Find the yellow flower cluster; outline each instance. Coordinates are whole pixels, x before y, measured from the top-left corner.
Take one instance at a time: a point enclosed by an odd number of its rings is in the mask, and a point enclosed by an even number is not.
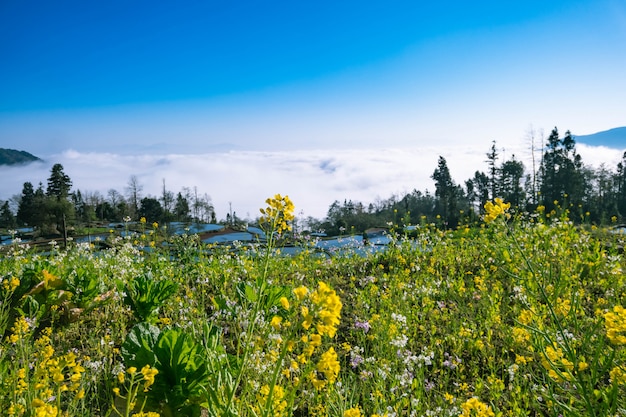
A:
[[[25,336],[29,333],[30,329],[29,324],[24,317],[20,316],[15,321],[11,328],[12,332],[8,339],[9,343],[15,344],[19,341],[25,338]]]
[[[74,400],[84,399],[85,392],[81,387],[82,376],[85,370],[78,360],[76,354],[71,351],[63,355],[55,356],[55,351],[51,344],[51,328],[46,328],[34,343],[35,352],[32,356],[31,366],[18,368],[15,376],[14,395],[18,400],[10,405],[9,415],[22,415],[24,411],[23,406],[25,397],[34,398],[29,402],[34,416],[57,416],[62,411],[58,409],[58,404],[51,403],[49,399],[57,397],[62,393],[74,393]],[[27,331],[28,324],[24,318],[20,317],[16,322],[13,335],[23,336]],[[30,386],[31,391],[27,392]]]
[[[512,332],[513,339],[516,344],[520,346],[527,346],[530,342],[531,336],[529,332],[525,328],[521,327],[513,327]]]
[[[276,194],[273,198],[268,198],[265,202],[269,205],[264,209],[260,209],[262,216],[260,219],[260,225],[267,225],[269,231],[275,231],[280,234],[281,232],[291,230],[291,226],[289,223],[295,219],[294,213],[295,207],[288,196],[281,196],[280,194]]]
[[[313,303],[317,308],[317,315],[318,319],[315,323],[315,327],[320,335],[327,335],[331,338],[335,336],[337,330],[337,326],[340,322],[340,313],[342,308],[342,304],[338,295],[325,282],[319,282],[318,287],[311,295],[311,299]],[[306,328],[310,325],[312,318],[309,314],[302,325]]]
[[[316,367],[317,372],[324,375],[324,379],[320,380],[315,373],[311,373],[311,380],[316,389],[320,389],[324,387],[326,383],[333,384],[336,380],[340,370],[340,364],[336,353],[333,347],[330,347],[327,351],[322,354],[321,358]]]
[[[271,410],[274,412],[271,415],[274,417],[279,417],[287,415],[286,410],[288,405],[285,399],[285,392],[284,388],[276,384],[273,388]],[[263,385],[260,389],[257,395],[257,401],[261,404],[266,404],[270,393],[270,387],[267,385]]]
[[[35,356],[38,360],[34,373],[34,377],[37,382],[34,388],[41,389],[46,388],[50,391],[50,378],[54,384],[58,384],[61,392],[79,392],[79,396],[83,395],[80,389],[80,383],[82,375],[85,371],[81,364],[77,362],[76,353],[70,352],[58,357],[54,357],[54,350],[52,346],[50,337],[51,329],[47,328],[39,339],[35,341],[37,352]],[[44,392],[44,398],[50,397],[52,392]]]
[[[38,398],[35,398],[31,404],[33,408],[33,415],[37,417],[55,417],[59,415],[58,409],[55,405],[45,402]]]
[[[141,370],[141,374],[143,375],[144,385],[144,392],[147,392],[150,386],[152,386],[154,383],[155,376],[158,374],[158,370],[154,368],[151,368],[150,365],[145,365]]]
[[[133,366],[134,367],[129,367],[126,371],[131,377],[130,385],[131,387],[137,383],[143,381],[143,391],[147,392],[148,390],[154,383],[155,376],[158,374],[158,370],[153,367],[152,369],[150,365],[146,365],[141,368],[140,375],[136,376],[137,372],[137,368]],[[120,384],[124,384],[126,380],[125,373],[122,371],[117,374],[118,380]],[[112,389],[116,395],[121,396],[120,391],[117,387]]]
[[[621,306],[617,305],[612,310],[604,314],[605,324],[607,336],[612,343],[616,345],[626,345],[626,309]]]
[[[511,217],[507,212],[510,207],[510,203],[504,203],[501,198],[497,198],[494,200],[495,204],[490,201],[487,202],[484,207],[486,212],[484,219],[487,224],[493,221],[501,215],[505,216],[507,219]]]
[[[14,291],[20,285],[20,281],[18,278],[13,276],[9,279],[7,279],[2,281],[2,285],[5,290],[10,293]]]
[[[542,364],[547,371],[550,377],[557,382],[562,382],[565,380],[572,380],[572,375],[571,373],[574,369],[574,364],[565,357],[563,351],[554,342],[554,346],[548,346],[545,350],[545,356],[542,360]]]
[[[298,339],[303,345],[302,349],[288,369],[283,370],[283,374],[289,378],[293,373],[298,371],[300,364],[304,365],[310,362],[322,343],[323,336],[333,338],[336,334],[339,323],[342,306],[341,300],[334,290],[329,287],[325,282],[318,282],[318,288],[311,292],[307,287],[303,286],[294,289],[295,302],[299,309],[301,317],[300,328],[308,331]],[[336,380],[340,370],[340,364],[335,349],[331,346],[321,354],[314,367],[304,374],[316,389],[321,389],[329,384],[333,384]],[[286,309],[291,307],[287,299],[281,301],[282,307]],[[270,323],[275,327],[281,323]]]
[[[461,417],[495,417],[495,414],[490,407],[486,404],[482,402],[475,397],[472,397],[465,402],[461,406],[462,412]]]
[[[359,407],[356,407],[348,409],[343,413],[343,417],[363,417],[363,415],[360,410]]]
[[[625,371],[621,368],[617,366],[610,371],[610,378],[613,383],[619,385],[626,385],[626,371]]]

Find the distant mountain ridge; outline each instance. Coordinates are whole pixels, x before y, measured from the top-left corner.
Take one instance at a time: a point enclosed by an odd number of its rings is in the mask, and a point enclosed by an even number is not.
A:
[[[0,148],[0,165],[22,165],[37,161],[43,160],[25,151],[21,151],[10,149]]]
[[[574,135],[576,142],[592,146],[602,146],[619,149],[626,149],[626,126],[624,127],[619,127],[588,135]]]

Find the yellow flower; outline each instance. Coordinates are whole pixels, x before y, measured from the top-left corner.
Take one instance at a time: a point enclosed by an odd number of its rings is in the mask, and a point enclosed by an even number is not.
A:
[[[342,307],[341,301],[334,290],[332,290],[325,282],[318,282],[318,289],[311,294],[311,298],[314,304],[321,308],[318,314],[319,320],[316,324],[316,329],[320,335],[327,335],[331,338],[335,336],[337,330],[337,326],[340,322],[340,314]]]
[[[343,412],[343,417],[362,417],[363,415],[360,410],[359,407],[355,407],[347,410]]]
[[[12,292],[20,285],[20,280],[16,277],[12,276],[10,280],[7,280],[3,282],[3,286],[7,291]]]
[[[318,372],[322,372],[329,383],[334,383],[340,370],[340,364],[337,358],[337,355],[332,346],[326,352],[322,354],[320,361],[318,363],[316,368]]]
[[[324,380],[320,380],[316,377],[315,373],[311,373],[309,376],[310,379],[315,389],[319,390],[323,388],[326,384],[326,381]]]
[[[524,328],[520,327],[515,327],[512,329],[513,337],[513,338],[516,344],[524,346],[525,345],[530,341],[531,336],[529,332]]]
[[[318,334],[313,334],[310,336],[310,340],[309,344],[315,347],[320,346],[321,344],[321,336]]]
[[[302,323],[302,327],[307,330],[311,327],[313,320],[313,316],[309,311],[308,307],[304,306],[302,306],[301,311],[302,316],[304,317],[304,321]]]
[[[285,411],[288,405],[286,400],[284,399],[285,395],[285,391],[283,387],[278,385],[274,385],[272,392],[272,403],[271,408],[273,411],[272,415],[276,417],[286,415]],[[270,394],[270,387],[267,385],[263,385],[259,390],[257,396],[257,400],[262,404],[267,404],[268,397]]]
[[[150,367],[150,365],[145,365],[141,370],[141,374],[143,375],[144,381],[144,392],[146,392],[150,386],[154,384],[154,380],[156,375],[158,374],[158,370]]]
[[[302,286],[293,290],[294,293],[296,297],[299,301],[302,301],[306,296],[308,292],[308,290],[306,287]]]
[[[519,319],[518,319],[521,324],[526,325],[530,324],[532,321],[532,312],[529,310],[524,310],[520,312]]]
[[[611,382],[618,385],[626,385],[626,371],[625,371],[619,367],[615,366],[609,373]]]
[[[607,336],[612,343],[618,345],[626,345],[626,309],[616,304],[612,310],[604,314],[606,332]]]
[[[260,224],[267,224],[269,229],[269,230],[278,232],[279,234],[285,231],[292,230],[289,222],[293,221],[295,217],[293,213],[295,208],[288,196],[281,196],[280,194],[276,194],[273,198],[268,198],[265,202],[269,205],[264,209],[260,209],[262,216],[260,219]]]
[[[461,417],[495,417],[495,414],[488,405],[480,401],[474,396],[461,405],[462,412]]]
[[[504,203],[501,198],[497,198],[494,200],[495,204],[490,201],[487,202],[484,207],[486,213],[484,219],[487,224],[493,221],[502,214],[507,218],[511,218],[507,211],[510,207],[510,203]]]
[[[289,310],[290,305],[288,299],[285,297],[281,297],[279,300],[279,301],[281,305],[285,310]]]
[[[273,316],[273,317],[271,320],[270,324],[275,330],[279,330],[281,326],[282,318],[283,317],[277,316]]]

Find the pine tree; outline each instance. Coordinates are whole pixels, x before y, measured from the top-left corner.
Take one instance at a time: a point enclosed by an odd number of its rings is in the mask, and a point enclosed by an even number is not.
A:
[[[48,179],[46,194],[51,197],[56,197],[57,201],[68,197],[72,185],[72,181],[68,175],[64,173],[63,166],[57,163],[52,167],[50,176]]]
[[[16,219],[9,207],[9,202],[5,201],[0,208],[0,227],[7,229],[15,228],[17,224]]]
[[[458,222],[458,217],[457,206],[458,201],[461,196],[458,188],[452,179],[445,158],[439,155],[438,165],[431,177],[435,182],[435,194],[437,201],[437,212],[447,224],[450,227],[455,227]]]
[[[492,200],[499,196],[498,187],[498,176],[499,170],[497,166],[498,154],[495,140],[494,140],[490,149],[489,153],[486,154],[489,171],[489,184],[490,196]]]
[[[514,155],[512,159],[503,163],[499,170],[500,175],[499,180],[500,197],[511,204],[516,207],[520,207],[523,205],[525,198],[524,188],[522,182],[524,175],[524,166],[522,162],[515,159]]]

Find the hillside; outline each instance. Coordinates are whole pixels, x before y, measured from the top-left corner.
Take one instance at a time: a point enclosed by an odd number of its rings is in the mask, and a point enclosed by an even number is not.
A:
[[[618,149],[626,149],[626,127],[618,127],[612,129],[588,135],[574,135],[576,142],[593,146],[603,146]]]
[[[0,148],[0,165],[15,165],[26,164],[37,161],[41,161],[41,159],[27,152],[10,149]]]

